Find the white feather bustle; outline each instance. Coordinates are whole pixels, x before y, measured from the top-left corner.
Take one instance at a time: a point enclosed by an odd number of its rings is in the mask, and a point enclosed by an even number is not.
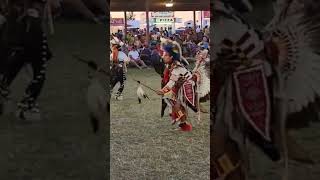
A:
[[[281,71],[281,75],[284,80],[284,89],[288,102],[288,113],[300,112],[303,108],[308,106],[311,103],[315,101],[315,98],[320,96],[320,57],[310,45],[313,39],[312,35],[312,31],[319,30],[320,26],[303,23],[302,17],[300,17],[300,21],[293,21],[289,19],[278,24],[275,29],[273,29],[274,34],[277,38],[277,44],[279,52],[279,68]]]

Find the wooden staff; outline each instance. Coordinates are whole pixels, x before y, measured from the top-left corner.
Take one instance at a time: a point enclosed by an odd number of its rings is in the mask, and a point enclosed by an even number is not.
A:
[[[86,64],[91,68],[95,70],[98,70],[98,65],[92,60],[85,59],[76,54],[72,54],[72,57],[76,59],[81,62],[85,63]]]
[[[140,82],[140,84],[149,89],[157,93],[157,90],[155,90],[152,88],[142,83],[141,83],[142,82],[134,79],[132,80],[139,82]]]

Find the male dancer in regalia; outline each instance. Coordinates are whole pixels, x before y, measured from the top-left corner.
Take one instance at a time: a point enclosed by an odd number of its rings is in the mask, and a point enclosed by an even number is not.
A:
[[[163,82],[164,86],[161,90],[157,91],[157,95],[162,95],[165,101],[170,109],[170,115],[172,119],[172,125],[179,121],[179,126],[180,130],[185,131],[192,131],[192,125],[187,122],[187,108],[190,107],[193,111],[197,112],[198,111],[196,99],[195,87],[196,85],[193,79],[192,73],[184,66],[182,62],[183,58],[181,55],[181,48],[179,44],[174,41],[167,40],[162,43],[162,48],[164,52],[163,56],[163,60],[166,65],[163,76]]]
[[[281,8],[274,18],[264,31],[263,36],[249,24],[239,15],[239,11],[247,11],[252,8],[250,3],[246,0],[216,0],[214,6],[215,15],[214,28],[215,26],[213,53],[214,66],[212,79],[214,90],[212,98],[215,106],[211,106],[214,113],[211,119],[212,130],[211,137],[212,146],[211,151],[211,173],[214,179],[241,180],[248,178],[249,162],[249,155],[247,149],[248,140],[255,145],[270,159],[276,162],[283,158],[285,170],[283,174],[284,178],[288,177],[288,158],[301,162],[310,162],[308,155],[295,141],[288,133],[289,129],[308,127],[308,119],[297,118],[297,112],[304,117],[308,117],[304,110],[310,109],[310,105],[318,103],[315,97],[319,97],[320,93],[318,86],[319,82],[313,77],[318,77],[320,73],[318,62],[319,56],[317,47],[311,46],[319,41],[318,36],[320,29],[317,23],[319,17],[309,17],[304,14],[294,13],[290,15],[291,11],[304,10],[287,0],[283,1],[286,8]]]
[[[38,114],[40,113],[38,104],[36,103],[44,84],[47,64],[48,60],[52,57],[51,51],[49,49],[46,35],[43,29],[42,22],[45,0],[32,0],[25,4],[21,1],[12,2],[11,0],[10,6],[14,7],[9,11],[7,44],[10,52],[4,64],[6,68],[1,69],[3,77],[1,80],[1,96],[4,100],[9,94],[9,87],[21,69],[26,64],[30,64],[33,71],[33,78],[25,91],[25,94],[23,98],[18,104],[18,114],[21,119],[26,119],[26,113],[33,113]],[[26,5],[28,7],[25,12],[23,9]]]
[[[110,56],[111,63],[111,88],[111,92],[117,83],[120,83],[120,85],[116,94],[115,97],[116,100],[123,100],[123,96],[122,93],[124,89],[126,77],[126,64],[129,60],[129,59],[125,53],[121,51],[121,46],[118,44],[113,44],[112,47],[112,52]]]

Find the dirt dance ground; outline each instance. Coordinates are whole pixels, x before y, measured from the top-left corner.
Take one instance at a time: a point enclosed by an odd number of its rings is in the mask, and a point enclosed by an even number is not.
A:
[[[313,165],[309,164],[304,164],[292,161],[290,161],[289,168],[289,180],[301,180],[305,179],[312,180],[316,180],[320,179],[320,134],[319,127],[320,129],[320,124],[312,124],[310,128],[303,129],[298,131],[293,131],[291,133],[298,143],[304,147],[308,154],[316,162]],[[250,180],[280,180],[281,178],[283,166],[281,163],[274,163],[265,157],[266,156],[259,151],[254,147],[252,145],[250,148],[251,171]]]

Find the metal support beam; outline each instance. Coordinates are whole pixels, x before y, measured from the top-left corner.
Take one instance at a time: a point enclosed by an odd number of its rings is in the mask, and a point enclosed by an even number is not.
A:
[[[124,41],[126,41],[127,33],[127,13],[128,12],[124,11],[124,34],[123,32],[124,36]]]
[[[150,40],[149,31],[150,33],[149,29],[150,25],[149,24],[149,1],[146,1],[146,42],[148,45]]]
[[[196,11],[193,11],[193,21],[194,25],[193,23],[194,31],[196,31]]]
[[[201,15],[201,26],[200,26],[202,30],[203,28],[203,11],[200,11]]]

